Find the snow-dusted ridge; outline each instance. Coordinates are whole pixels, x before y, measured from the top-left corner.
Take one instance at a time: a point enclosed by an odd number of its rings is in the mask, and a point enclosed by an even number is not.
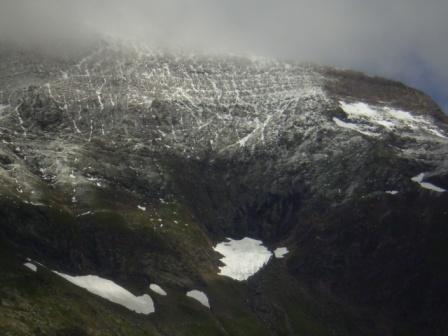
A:
[[[157,125],[153,131],[158,133],[158,143],[174,147],[190,139],[196,144],[201,137],[205,145],[212,141],[214,147],[224,150],[235,150],[241,147],[252,148],[257,145],[274,141],[285,114],[299,107],[309,109],[320,107],[323,102],[328,104],[328,99],[322,84],[323,78],[312,65],[302,65],[258,58],[247,58],[229,55],[189,55],[154,51],[143,45],[110,40],[106,42],[72,66],[58,71],[61,76],[36,88],[36,94],[46,95],[53,101],[59,104],[67,128],[72,128],[73,134],[89,142],[96,136],[104,137],[123,132],[129,134],[130,129],[124,130],[122,120],[129,117],[124,115],[130,106],[136,113],[132,118],[140,118],[143,109],[150,118],[155,105],[162,101],[171,106],[164,118],[175,120],[171,125]],[[252,111],[247,115],[238,114],[238,118],[234,118],[235,110]],[[124,81],[118,94],[116,84],[117,80]],[[19,127],[23,132],[26,121],[21,120]],[[20,116],[20,106],[15,113]],[[126,62],[127,70],[122,68]]]
[[[59,139],[54,139],[54,149],[45,144],[28,147],[22,155],[32,157],[44,154],[46,162],[35,160],[42,163],[43,175],[56,184],[70,183],[74,185],[71,205],[75,206],[82,202],[79,185],[87,184],[95,188],[105,188],[108,182],[105,176],[84,174],[79,168],[70,167],[71,157],[82,156],[83,146],[97,137],[105,142],[122,144],[120,138],[134,143],[131,150],[134,154],[144,150],[171,152],[184,159],[201,158],[209,152],[213,158],[242,153],[253,153],[262,148],[275,150],[278,145],[296,139],[311,141],[322,130],[332,129],[348,138],[356,134],[381,140],[385,133],[392,132],[396,134],[441,143],[448,143],[445,130],[437,126],[430,117],[378,104],[369,104],[333,96],[326,86],[328,79],[318,66],[263,59],[253,59],[224,55],[217,56],[170,54],[152,50],[142,45],[128,45],[115,41],[107,41],[82,59],[57,71],[57,75],[48,79],[33,91],[11,93],[11,102],[2,101],[2,114],[11,120],[18,142],[25,141],[24,132],[33,132],[37,129],[30,103],[37,97],[48,99],[49,110],[56,109],[60,114],[58,121],[63,125],[50,125],[49,133],[61,126],[65,130],[62,135],[56,132],[52,135],[74,142],[69,145],[64,143],[62,152],[55,149]],[[327,111],[333,111],[338,106],[345,112],[345,116],[328,116]],[[144,168],[132,166],[138,176],[146,176]],[[138,210],[145,211],[145,205],[137,205]],[[39,123],[46,116],[39,116]],[[24,188],[17,188],[19,194]],[[291,148],[297,145],[290,143]]]

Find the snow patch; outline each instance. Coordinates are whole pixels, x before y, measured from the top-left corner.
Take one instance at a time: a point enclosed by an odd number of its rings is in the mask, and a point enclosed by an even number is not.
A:
[[[360,102],[351,104],[347,103],[341,101],[340,104],[341,107],[344,111],[350,118],[363,117],[369,118],[373,118],[377,116],[377,112],[374,110],[368,105]]]
[[[289,253],[289,250],[285,247],[279,247],[274,250],[274,254],[275,258],[280,259],[284,257],[285,255]]]
[[[80,217],[88,215],[94,213],[92,211],[89,211],[82,213],[76,217]]]
[[[432,136],[436,136],[440,138],[448,139],[434,123],[434,122],[422,116],[414,115],[409,112],[388,107],[376,106],[372,106],[362,102],[348,103],[341,101],[339,101],[340,106],[347,115],[350,120],[355,121],[367,122],[377,128],[379,126],[390,131],[420,131]],[[354,126],[365,128],[365,125],[356,125]]]
[[[162,289],[159,285],[152,283],[154,284],[150,284],[149,288],[154,292],[160,295],[165,296],[167,295],[166,291]]]
[[[37,266],[29,262],[25,262],[27,263],[22,264],[29,269],[34,272],[37,272]]]
[[[146,211],[146,207],[139,205],[138,204],[137,208],[142,211]]]
[[[377,136],[379,135],[365,130],[358,125],[357,124],[349,123],[343,121],[335,117],[333,117],[333,120],[337,126],[355,131],[368,136]]]
[[[430,132],[435,135],[442,138],[448,139],[448,137],[443,135],[442,133],[437,130],[431,129],[429,129],[429,133]]]
[[[219,275],[226,276],[239,281],[247,280],[248,278],[256,273],[268,262],[272,255],[272,253],[263,245],[261,241],[252,239],[247,237],[240,240],[235,240],[228,238],[226,242],[219,243],[213,249],[224,256],[221,261],[225,266],[220,267]]]
[[[207,296],[204,292],[197,290],[192,290],[188,292],[187,291],[186,296],[194,299],[201,303],[203,305],[209,308],[210,308],[210,306],[209,301]]]
[[[386,194],[395,195],[399,193],[399,191],[393,190],[389,191],[385,191]]]
[[[417,183],[421,183],[422,182],[425,175],[424,173],[421,173],[411,178],[412,181]]]
[[[441,193],[446,191],[445,189],[438,187],[432,184],[427,182],[423,182],[424,176],[425,178],[425,173],[421,173],[411,178],[412,181],[418,183],[422,188],[430,190]]]
[[[139,296],[134,295],[127,290],[111,281],[94,275],[76,276],[72,276],[55,271],[53,272],[75,285],[85,289],[90,292],[114,303],[121,305],[134,312],[147,315],[155,311],[154,304],[150,296],[146,294]]]

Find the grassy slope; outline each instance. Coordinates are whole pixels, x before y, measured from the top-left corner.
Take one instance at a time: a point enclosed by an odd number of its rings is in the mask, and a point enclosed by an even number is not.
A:
[[[317,298],[302,288],[288,275],[283,261],[275,260],[252,281],[241,283],[217,275],[218,256],[212,250],[212,242],[203,228],[185,206],[175,201],[170,202],[144,201],[134,193],[112,190],[87,190],[84,198],[89,204],[78,204],[76,208],[67,204],[63,191],[46,190],[52,208],[40,207],[39,212],[47,222],[29,224],[24,233],[32,232],[32,239],[62,240],[58,247],[69,248],[65,253],[75,259],[72,253],[81,253],[82,258],[100,259],[99,265],[107,270],[109,260],[120,258],[126,261],[117,269],[112,269],[110,274],[116,276],[130,290],[136,294],[149,293],[145,274],[168,291],[168,296],[163,297],[150,293],[156,305],[156,313],[146,316],[136,314],[74,286],[41,266],[36,274],[24,267],[23,263],[29,252],[27,244],[13,248],[5,243],[0,244],[0,299],[0,330],[2,335],[53,335],[57,336],[112,335],[134,336],[145,335],[208,335],[262,336],[271,334],[286,335],[360,335],[359,330],[348,321],[350,314]],[[33,217],[32,206],[13,196],[11,209],[2,212],[30,213],[26,216],[11,217],[25,223],[10,223],[9,226],[24,225]],[[193,287],[207,292],[212,307],[211,311],[185,296],[185,292]],[[78,219],[79,214],[90,210],[94,212]],[[125,276],[130,273],[140,275],[139,279]],[[141,211],[136,207],[142,203],[147,211]],[[3,200],[2,208],[6,209],[8,200]]]

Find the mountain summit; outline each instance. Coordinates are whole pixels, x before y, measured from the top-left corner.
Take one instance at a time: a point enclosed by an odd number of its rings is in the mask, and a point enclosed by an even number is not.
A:
[[[70,56],[48,55],[8,45],[0,45],[0,295],[0,330],[6,335],[443,335],[447,334],[448,237],[448,121],[437,105],[423,93],[393,81],[329,67],[232,56],[211,56],[158,52],[142,46],[108,41],[81,48]]]

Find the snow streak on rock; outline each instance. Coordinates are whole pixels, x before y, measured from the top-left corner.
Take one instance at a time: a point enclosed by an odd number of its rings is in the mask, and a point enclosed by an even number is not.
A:
[[[37,266],[29,262],[25,262],[27,263],[24,263],[24,266],[31,270],[31,271],[36,272],[37,272]]]
[[[167,295],[166,291],[162,289],[159,285],[155,284],[150,284],[150,289],[154,292],[160,295],[165,296]]]
[[[360,126],[356,124],[350,123],[345,122],[335,117],[333,117],[333,120],[337,126],[354,131],[355,131],[368,136],[378,136],[378,134],[376,134],[365,129],[365,127]]]

